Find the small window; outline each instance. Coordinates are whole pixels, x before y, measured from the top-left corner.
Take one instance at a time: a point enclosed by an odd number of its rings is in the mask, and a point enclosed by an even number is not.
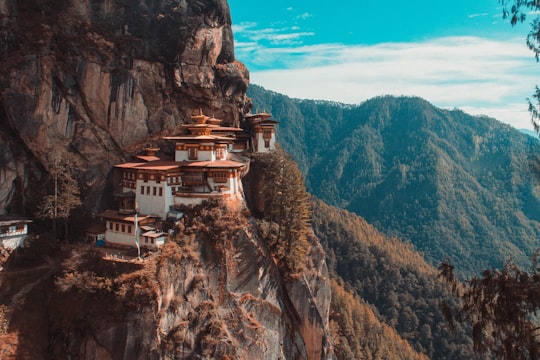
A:
[[[119,229],[119,224],[117,223],[115,223],[115,231],[117,231],[118,233]]]
[[[112,230],[113,230],[113,223],[109,221],[109,229]]]
[[[121,227],[122,230],[121,231],[125,233],[126,227],[125,229],[125,224],[122,224]]]
[[[198,149],[193,147],[188,149],[188,159],[191,160],[197,160],[198,158]]]
[[[157,192],[157,188],[155,187],[153,187],[153,196],[156,196]]]
[[[147,190],[146,194],[149,195],[150,195],[150,186],[147,186]]]
[[[214,180],[217,183],[226,183],[227,181],[228,176],[227,172],[216,172],[213,174]]]
[[[132,229],[131,225],[128,225],[127,229],[128,231],[126,232],[131,233],[132,233]]]
[[[144,186],[141,186],[141,191],[140,192],[143,196],[144,194]]]
[[[160,197],[163,196],[163,188],[160,187],[159,190],[159,195]]]

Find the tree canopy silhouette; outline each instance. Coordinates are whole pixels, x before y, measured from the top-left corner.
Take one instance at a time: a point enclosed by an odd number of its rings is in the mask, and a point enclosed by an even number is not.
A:
[[[538,62],[540,59],[540,16],[538,15],[540,10],[540,2],[536,0],[499,0],[499,2],[503,7],[503,18],[509,19],[511,25],[514,26],[518,23],[522,23],[527,20],[527,16],[533,14],[536,16],[530,23],[530,30],[526,38],[526,43],[529,49],[532,50]],[[532,96],[534,100],[527,99],[529,106],[529,111],[532,117],[531,120],[536,133],[540,131],[540,87],[537,85]]]
[[[528,272],[521,269],[513,263],[508,263],[501,269],[484,270],[481,277],[474,277],[463,284],[458,282],[454,274],[454,267],[447,260],[439,266],[440,276],[449,282],[456,293],[463,301],[460,311],[456,314],[452,313],[449,308],[443,304],[443,308],[450,325],[454,325],[456,321],[467,321],[472,323],[472,336],[475,350],[481,353],[488,353],[492,358],[508,360],[534,360],[540,358],[540,343],[538,339],[540,327],[535,316],[540,308],[540,268],[535,254],[531,268]]]

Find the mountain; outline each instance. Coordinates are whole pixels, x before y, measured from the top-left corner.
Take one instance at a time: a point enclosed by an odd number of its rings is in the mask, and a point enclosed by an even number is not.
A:
[[[248,93],[255,108],[267,109],[279,121],[278,136],[283,146],[299,163],[306,177],[308,191],[329,203],[357,213],[386,234],[411,242],[435,266],[447,257],[456,265],[462,275],[478,274],[483,268],[500,267],[504,261],[510,260],[525,264],[540,244],[540,190],[536,168],[540,147],[537,140],[491,118],[471,116],[459,110],[438,109],[422,99],[411,97],[379,97],[355,106],[331,102],[292,99],[256,86],[250,86]]]
[[[46,223],[34,219],[32,233],[37,236],[27,246],[8,255],[3,246],[0,267],[0,358],[5,359],[222,359],[332,358],[328,322],[331,292],[324,252],[315,236],[303,239],[301,270],[286,278],[241,198],[182,209],[184,215],[160,251],[146,253],[142,260],[132,248],[102,248],[87,243],[80,231],[69,232],[73,244],[60,244]],[[235,125],[251,107],[245,93],[250,75],[244,65],[235,60],[229,7],[226,0],[186,1],[110,0],[0,0],[0,150],[0,214],[17,211],[32,217],[32,210],[46,192],[52,165],[59,163],[59,148],[81,161],[77,173],[83,202],[75,224],[79,231],[95,219],[90,216],[112,201],[112,167],[129,159],[145,146],[156,145],[162,137],[178,131],[183,123],[191,123],[193,113],[200,110],[224,120],[223,125]],[[2,226],[2,233],[16,230]]]
[[[382,234],[360,217],[348,211],[330,206],[319,200],[314,199],[312,226],[327,254],[327,262],[331,276],[344,284],[344,289],[350,289],[361,298],[361,303],[376,313],[375,319],[388,326],[392,327],[401,338],[406,340],[413,349],[431,359],[483,359],[472,350],[471,330],[467,325],[456,324],[456,328],[451,330],[440,307],[442,301],[452,305],[457,303],[447,284],[439,278],[437,270],[426,262],[423,257],[409,245]],[[347,306],[343,306],[342,291],[334,286],[330,322],[332,328],[333,321],[345,328],[338,333],[348,334],[342,341],[335,341],[335,354],[349,353],[354,348],[354,356],[346,356],[342,358],[372,358],[374,350],[384,351],[389,343],[400,344],[395,340],[376,340],[371,332],[363,329],[381,326],[372,320],[359,325],[351,337],[348,328],[355,327],[348,324],[354,320],[345,321],[347,313],[355,309],[351,301],[347,301]],[[401,352],[394,348],[393,355]],[[390,354],[381,358],[391,358]],[[357,315],[360,319],[366,317]],[[356,309],[360,313],[366,312]]]
[[[519,129],[519,131],[525,134],[535,138],[538,138],[538,133],[532,130],[528,129]]]

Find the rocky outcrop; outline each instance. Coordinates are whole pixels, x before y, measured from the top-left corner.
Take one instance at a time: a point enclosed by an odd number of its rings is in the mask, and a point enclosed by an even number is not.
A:
[[[51,161],[49,155],[53,146],[61,146],[77,154],[84,163],[81,178],[87,189],[86,205],[96,208],[110,168],[142,144],[174,131],[178,125],[189,120],[194,110],[199,108],[233,125],[251,105],[245,96],[249,75],[244,65],[235,61],[229,8],[226,0],[189,1],[183,0],[125,0],[30,0],[26,1],[0,0],[0,125],[0,148],[10,146],[15,154],[23,154],[40,165],[40,172],[31,171],[21,164],[18,156],[8,156],[0,165],[0,173],[10,174],[0,178],[0,211],[10,210],[20,205],[13,204],[14,194],[19,194],[46,173]],[[6,142],[5,137],[17,139],[15,144]]]
[[[302,276],[284,281],[258,232],[256,224],[247,212],[221,207],[210,207],[198,212],[188,212],[174,240],[168,242],[162,250],[141,262],[128,263],[102,259],[95,248],[76,247],[57,270],[55,283],[46,288],[37,285],[14,313],[11,330],[19,335],[18,355],[24,354],[34,359],[47,358],[63,359],[74,358],[85,360],[131,359],[332,359],[332,350],[329,343],[328,320],[330,289],[324,255],[317,238],[311,237],[311,255]]]

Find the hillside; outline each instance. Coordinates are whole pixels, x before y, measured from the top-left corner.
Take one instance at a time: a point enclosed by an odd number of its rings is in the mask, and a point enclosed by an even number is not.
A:
[[[457,303],[447,285],[439,279],[436,269],[426,263],[421,255],[413,250],[410,245],[404,244],[397,239],[384,236],[362,218],[345,210],[329,206],[319,200],[313,200],[313,228],[326,251],[329,270],[332,277],[344,282],[345,286],[361,297],[365,308],[367,303],[379,314],[375,319],[390,326],[417,351],[432,359],[468,359],[483,358],[473,353],[470,329],[460,326],[452,332],[440,309],[441,300],[451,304]],[[367,311],[357,309],[349,299],[343,307],[342,290],[337,289],[334,284],[332,314],[345,314],[352,309],[362,314]],[[374,340],[373,335],[357,329],[345,344],[354,348],[358,338],[365,340],[361,344],[372,344]],[[363,326],[377,326],[376,320],[369,320]],[[336,345],[336,354],[340,354],[342,341]],[[367,345],[363,348],[373,349]],[[343,319],[337,322],[343,324]]]
[[[16,256],[0,274],[2,289],[0,293],[0,358],[5,359],[65,359],[74,357],[91,360],[134,359],[297,359],[325,359],[331,357],[328,328],[328,314],[331,296],[324,254],[316,238],[309,244],[310,256],[304,260],[303,276],[285,282],[247,208],[211,203],[204,206],[185,209],[185,215],[175,232],[160,251],[146,254],[143,260],[137,260],[135,249],[103,248],[87,245],[53,245],[45,235],[31,247]]]
[[[375,98],[357,106],[327,102],[292,99],[252,85],[248,91],[255,108],[264,108],[281,121],[277,134],[283,146],[299,163],[305,174],[308,190],[329,203],[355,212],[385,233],[410,242],[434,265],[448,257],[464,275],[478,274],[483,268],[498,267],[508,258],[524,264],[540,244],[540,189],[536,168],[540,147],[537,140],[491,118],[471,116],[460,111],[438,109],[422,99],[405,97],[387,97]]]

